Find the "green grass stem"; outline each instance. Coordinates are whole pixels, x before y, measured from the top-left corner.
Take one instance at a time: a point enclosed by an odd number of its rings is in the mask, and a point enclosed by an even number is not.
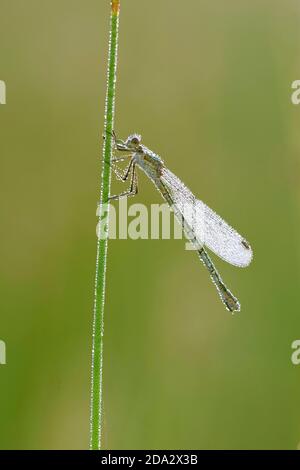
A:
[[[92,368],[91,389],[90,435],[90,447],[93,451],[102,449],[103,419],[103,351],[104,329],[105,291],[106,270],[107,262],[107,252],[108,242],[107,237],[99,237],[97,243],[95,289],[93,320]],[[120,0],[111,0],[110,32],[109,41],[108,67],[107,74],[107,90],[106,94],[104,139],[102,167],[99,220],[102,214],[106,213],[106,225],[108,228],[109,214],[109,209],[108,200],[110,193],[111,171],[110,161],[111,161],[113,139],[112,134],[114,126],[115,89],[116,81],[118,37]]]

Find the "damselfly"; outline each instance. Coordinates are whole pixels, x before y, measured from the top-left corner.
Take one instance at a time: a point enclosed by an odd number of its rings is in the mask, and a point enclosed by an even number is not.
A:
[[[216,269],[205,248],[208,248],[224,260],[233,265],[245,268],[252,261],[252,251],[249,243],[219,216],[201,201],[195,198],[191,191],[170,171],[166,168],[162,159],[156,154],[141,143],[141,136],[137,134],[132,134],[125,141],[114,138],[114,148],[123,154],[112,158],[112,166],[118,177],[124,181],[130,179],[130,186],[128,190],[109,199],[116,199],[137,194],[138,186],[136,167],[140,168],[153,182],[174,213],[176,217],[182,225],[185,235],[192,244],[197,252],[199,257],[209,272],[211,278],[214,283],[223,302],[228,310],[232,312],[240,310],[240,304],[237,299],[226,286]],[[115,166],[115,163],[123,161],[130,158],[129,165],[122,176]]]

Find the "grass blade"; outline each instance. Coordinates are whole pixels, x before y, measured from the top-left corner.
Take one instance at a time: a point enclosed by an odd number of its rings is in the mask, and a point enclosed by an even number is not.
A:
[[[105,288],[107,253],[108,239],[103,237],[98,239],[97,244],[95,285],[93,324],[92,367],[91,390],[90,435],[90,448],[93,450],[100,450],[102,445],[103,400],[103,350],[104,328]],[[111,0],[110,34],[109,41],[108,67],[107,74],[107,86],[105,112],[105,137],[103,149],[103,156],[101,186],[100,199],[100,217],[107,209],[107,217],[106,221],[108,226],[109,209],[108,200],[110,193],[111,170],[110,163],[112,152],[112,133],[114,125],[115,90],[117,62],[118,38],[120,0]]]

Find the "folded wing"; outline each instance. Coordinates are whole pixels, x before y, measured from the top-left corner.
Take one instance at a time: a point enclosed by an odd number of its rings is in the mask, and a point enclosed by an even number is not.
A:
[[[189,189],[172,173],[164,168],[161,177],[164,184],[167,188],[173,201],[173,208],[177,218],[181,217],[185,225],[185,232],[189,239],[194,242],[197,241],[198,245],[202,246],[204,245],[225,261],[235,266],[244,267],[248,266],[252,259],[252,250],[248,242],[229,225],[217,214],[201,201],[196,199]]]

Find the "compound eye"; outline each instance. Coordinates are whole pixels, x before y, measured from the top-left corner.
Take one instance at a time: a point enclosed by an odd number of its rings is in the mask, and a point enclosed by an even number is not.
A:
[[[141,136],[137,134],[135,134],[131,135],[128,139],[128,141],[131,145],[135,146],[138,146],[140,144],[141,140]]]

